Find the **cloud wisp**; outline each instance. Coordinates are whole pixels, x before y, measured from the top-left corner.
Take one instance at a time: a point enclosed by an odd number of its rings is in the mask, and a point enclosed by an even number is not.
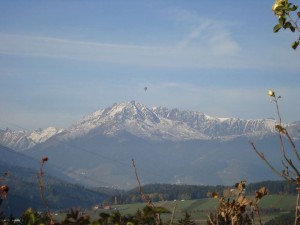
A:
[[[182,39],[172,46],[168,45],[153,46],[103,43],[99,42],[81,41],[48,37],[30,36],[0,33],[0,54],[26,57],[49,58],[86,61],[138,66],[142,67],[161,68],[172,68],[170,69],[183,68],[199,69],[204,68],[232,68],[292,68],[296,68],[294,60],[284,61],[282,57],[293,53],[287,53],[288,50],[284,50],[277,54],[268,55],[267,50],[260,49],[260,55],[250,49],[243,48],[238,42],[233,39],[229,30],[219,28],[219,25],[211,21],[205,20],[200,22],[189,31]]]
[[[221,52],[214,49],[216,48],[205,45],[200,45],[195,48],[187,46],[190,39],[198,35],[201,29],[205,29],[205,24],[203,28],[199,28],[191,33],[187,39],[181,42],[180,47],[176,46],[150,46],[114,44],[78,41],[45,37],[27,36],[0,33],[0,54],[12,55],[26,57],[53,58],[75,60],[80,60],[131,65],[147,67],[183,68],[210,68],[237,67],[244,66],[237,56],[231,54],[231,50]],[[218,46],[217,49],[223,49]],[[226,45],[230,48],[230,45]]]

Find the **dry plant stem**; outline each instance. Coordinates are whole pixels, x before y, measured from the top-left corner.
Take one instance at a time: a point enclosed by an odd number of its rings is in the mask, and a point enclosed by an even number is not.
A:
[[[282,136],[280,131],[278,131],[279,138],[280,140],[280,144],[282,152],[283,155],[286,161],[288,161],[286,157],[286,153],[284,144],[283,143]],[[281,124],[280,125],[281,127]]]
[[[50,225],[53,225],[54,223],[49,207],[44,195],[43,190],[43,179],[42,181],[43,175],[43,171],[44,161],[42,161],[39,174],[39,182],[40,192],[41,198],[47,210],[47,214],[49,219],[50,219]]]
[[[260,214],[260,210],[258,206],[256,204],[255,207],[257,214],[259,222],[260,225],[262,225],[261,215]]]
[[[143,199],[149,207],[153,208],[154,210],[155,206],[152,204],[151,200],[147,198],[147,197],[143,192],[141,186],[140,181],[138,177],[137,171],[134,161],[134,159],[132,159],[132,165],[134,168],[135,172],[135,176],[138,183],[138,188],[141,195]]]
[[[134,169],[135,173],[135,176],[138,184],[138,188],[141,195],[144,200],[148,206],[152,208],[154,210],[155,210],[155,206],[153,204],[150,199],[148,199],[146,195],[143,192],[141,186],[140,181],[138,177],[137,171],[134,161],[134,159],[132,159],[132,165]],[[156,223],[158,225],[160,225],[161,224],[160,215],[159,213],[156,213],[156,219],[155,217]]]
[[[298,169],[293,165],[291,158],[289,161],[286,156],[283,142],[281,133],[282,132],[278,131],[280,139],[280,143],[282,147],[282,150],[284,158],[291,167],[292,168],[294,173],[298,176],[296,177],[299,178],[300,176]],[[298,152],[294,143],[287,130],[284,130],[283,134],[284,133],[288,139],[292,147],[294,152],[297,157],[298,161],[300,161],[300,158]],[[296,225],[299,218],[298,214],[299,204],[300,191],[298,188],[297,191],[297,197],[295,211],[295,218],[294,225]],[[282,126],[281,123],[281,117],[280,113],[277,98],[275,101],[276,104],[277,114],[279,118],[279,125]],[[297,26],[297,22],[293,21],[289,14],[288,15],[288,16],[294,24],[297,30],[300,32],[299,27]],[[297,182],[295,183],[299,184],[299,180],[297,179],[296,181],[290,177],[288,174],[289,179],[288,180],[294,183]]]
[[[297,197],[295,211],[295,218],[294,225],[297,225],[297,222],[299,218],[298,214],[299,202],[300,195],[300,191],[298,188],[297,191]]]
[[[300,157],[297,150],[295,145],[292,139],[288,133],[287,131],[285,134],[287,137],[289,141],[293,148],[294,152],[296,155],[299,162],[300,162]]]
[[[211,214],[208,215],[209,222],[213,225],[217,225],[219,224],[219,219],[218,214],[219,216],[218,211],[218,209],[216,209],[216,224],[214,224],[214,223],[211,217]]]
[[[218,209],[216,209],[217,214],[215,215],[217,215],[216,218],[216,225],[219,225],[219,218],[218,213]]]
[[[215,225],[212,220],[209,214],[208,217],[208,218],[211,225]]]
[[[175,213],[177,206],[177,205],[176,203],[173,209],[172,216],[171,215],[170,225],[174,224],[173,223],[174,217],[175,217]]]
[[[284,132],[284,133],[287,137],[289,141],[292,146],[295,153],[299,161],[300,161],[300,157],[297,150],[295,145],[293,141],[287,131],[286,129]],[[280,111],[279,109],[278,98],[275,101],[274,99],[276,106],[277,115],[279,119],[279,125],[282,126],[282,121]],[[280,141],[284,155],[285,155],[284,145],[282,139],[282,137],[280,132],[279,130]]]
[[[276,105],[277,116],[278,116],[280,126],[282,123],[282,121],[279,108],[278,99],[279,98],[275,98],[274,101]]]
[[[263,153],[258,151],[255,146],[253,142],[250,142],[250,143],[257,154],[271,169],[274,172],[279,176],[283,177],[286,180],[292,183],[296,183],[299,184],[299,180],[296,180],[289,176],[288,165],[291,169],[292,167],[292,171],[289,171],[296,175],[296,177],[300,178],[300,174],[298,170],[293,163],[291,159],[288,159],[286,153],[285,146],[283,142],[283,133],[287,137],[292,147],[294,152],[297,157],[298,161],[300,161],[300,157],[297,150],[295,145],[292,139],[288,133],[286,129],[282,128],[282,121],[280,112],[279,108],[278,99],[281,97],[275,97],[275,95],[273,101],[275,102],[276,106],[277,115],[279,120],[278,130],[278,134],[279,136],[281,149],[284,160],[282,161],[284,166],[286,169],[286,173],[281,173],[272,166],[268,160],[264,157]],[[286,163],[283,162],[285,161]]]
[[[298,170],[294,165],[292,162],[292,160],[287,158],[285,148],[283,141],[281,132],[283,131],[278,130],[279,137],[280,139],[280,143],[282,151],[283,156],[285,160],[290,166],[294,171],[296,173],[297,177],[300,177],[299,171]],[[284,129],[283,132],[287,137],[290,143],[293,148],[295,154],[296,154],[298,161],[300,161],[300,158],[298,152],[294,143],[287,131],[288,130]],[[277,115],[279,119],[279,126],[282,127],[282,121],[280,111],[279,109],[278,98],[277,98],[274,100],[276,105]]]
[[[287,130],[282,126],[282,122],[279,108],[278,99],[281,97],[276,97],[274,92],[272,90],[271,93],[269,91],[269,95],[274,98],[273,99],[276,105],[277,115],[279,119],[279,124],[274,127],[278,130],[277,131],[279,136],[282,155],[284,159],[282,162],[284,169],[282,173],[279,173],[270,163],[265,157],[263,153],[258,151],[255,146],[253,142],[250,142],[250,143],[258,156],[270,167],[272,171],[276,173],[278,176],[283,177],[283,178],[291,183],[298,184],[300,184],[300,175],[299,171],[294,164],[290,158],[289,160],[286,154],[285,146],[283,140],[283,135],[284,135],[288,138],[289,143],[292,147],[294,152],[297,157],[297,158],[300,163],[300,157],[297,150],[295,145]],[[297,188],[297,198],[295,212],[295,218],[294,225],[296,225],[298,220],[300,218],[300,214],[298,217],[299,210],[300,208],[299,204],[300,192],[300,188]],[[299,28],[296,23],[295,25],[297,30],[300,32]],[[290,172],[293,176],[296,176],[296,179],[290,176]],[[289,167],[293,169],[289,172]],[[257,206],[257,211],[259,215],[259,210]],[[260,225],[261,223],[261,218],[260,220]],[[254,222],[253,219],[252,222]],[[296,22],[298,21],[297,19]],[[300,36],[299,39],[300,41]],[[260,214],[259,217],[260,219]]]
[[[290,166],[294,171],[296,173],[297,177],[300,177],[299,171],[297,169],[294,165],[292,161],[292,160],[287,158],[283,142],[282,137],[282,136],[279,131],[280,143],[282,147],[283,156],[285,160]],[[284,132],[287,133],[287,131]]]
[[[255,224],[254,217],[254,213],[252,209],[251,214],[251,224],[254,225]]]
[[[299,19],[298,17],[296,20],[293,20],[289,13],[287,13],[288,18],[289,16],[290,22],[292,22],[293,23],[297,31],[300,32],[300,30],[297,23]]]
[[[0,181],[1,184],[5,178],[6,180],[7,175],[8,177],[8,172],[6,172],[1,176]]]
[[[251,145],[259,157],[269,166],[271,170],[279,176],[280,176],[289,181],[290,181],[287,177],[283,176],[282,175],[281,173],[274,168],[268,160],[264,157],[263,153],[259,152],[256,147],[254,143],[252,142],[250,142]]]

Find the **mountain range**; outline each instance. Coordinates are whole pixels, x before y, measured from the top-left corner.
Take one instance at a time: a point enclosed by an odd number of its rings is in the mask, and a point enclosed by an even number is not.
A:
[[[131,162],[131,158],[135,160],[141,179],[145,183],[162,183],[217,184],[229,184],[240,179],[248,179],[252,182],[268,179],[277,179],[258,158],[252,150],[248,140],[255,141],[258,147],[262,147],[267,151],[265,155],[274,161],[275,165],[280,166],[280,148],[278,138],[275,129],[276,121],[272,119],[256,119],[218,118],[210,116],[200,112],[158,107],[149,108],[135,101],[116,104],[88,115],[66,129],[60,129],[52,127],[43,130],[25,131],[0,130],[0,144],[37,159],[46,155],[60,172],[77,182],[92,186],[115,186],[123,188],[132,188],[136,183]],[[299,132],[300,122],[284,124],[297,144],[300,136]]]

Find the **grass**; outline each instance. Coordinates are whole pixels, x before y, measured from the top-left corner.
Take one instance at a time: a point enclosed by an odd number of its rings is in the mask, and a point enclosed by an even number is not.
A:
[[[206,224],[208,212],[215,212],[218,203],[217,199],[205,198],[205,199],[177,201],[169,201],[157,202],[153,204],[156,206],[162,206],[166,208],[171,212],[170,214],[162,215],[162,220],[167,221],[171,218],[171,214],[176,204],[175,222],[176,221],[184,216],[185,211],[189,212],[194,220],[199,224]],[[259,208],[261,209],[262,222],[266,222],[274,217],[292,210],[294,210],[296,201],[296,196],[290,195],[270,195],[264,197],[259,204]],[[102,212],[112,213],[112,212],[117,210],[123,215],[131,214],[132,215],[136,213],[138,209],[145,207],[145,203],[135,203],[133,204],[112,205],[110,210],[99,209],[95,210],[86,210],[86,213],[91,217],[91,221],[95,220],[99,218],[99,213]],[[60,221],[60,218],[64,218],[65,214],[63,213],[53,219]]]
[[[270,196],[265,196],[261,201],[259,205],[261,209],[272,209],[270,208],[278,209],[281,211],[287,211],[294,210],[296,201],[296,196],[290,195],[268,195]]]

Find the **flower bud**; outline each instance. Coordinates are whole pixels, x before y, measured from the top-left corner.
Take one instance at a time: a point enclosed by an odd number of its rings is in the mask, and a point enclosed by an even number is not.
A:
[[[284,10],[282,8],[287,5],[288,5],[288,0],[275,0],[277,1],[273,4],[272,9],[272,10],[276,16],[280,17],[284,14]]]
[[[269,96],[271,97],[275,97],[275,92],[273,90],[269,90],[268,93]]]
[[[0,189],[1,189],[1,193],[2,192],[6,195],[7,194],[9,190],[8,186],[4,185],[2,185]]]
[[[47,162],[48,161],[48,157],[43,157],[42,159],[42,163]]]
[[[217,192],[213,192],[212,195],[213,198],[219,198],[220,197],[218,193]]]

